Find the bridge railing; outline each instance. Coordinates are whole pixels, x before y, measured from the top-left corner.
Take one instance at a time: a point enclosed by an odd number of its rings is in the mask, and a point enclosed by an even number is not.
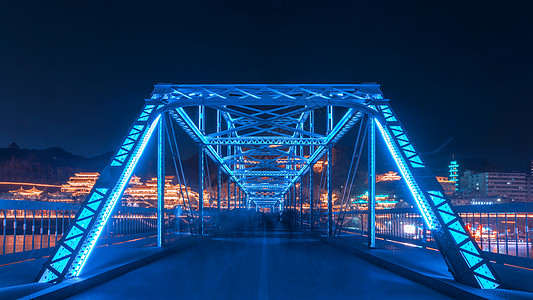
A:
[[[55,246],[74,220],[75,215],[81,205],[68,203],[20,200],[6,200],[0,199],[0,256],[30,252],[37,256],[41,254],[46,255],[46,251],[41,251]],[[103,230],[100,243],[107,243],[131,240],[155,235],[157,226],[157,208],[127,207],[117,207],[116,211],[112,216]],[[176,210],[165,210],[165,229],[166,233],[175,232],[190,232],[189,223],[195,223],[194,218],[188,218],[186,213],[180,213]],[[22,258],[29,258],[25,254]]]
[[[533,203],[511,203],[507,204],[483,205],[454,206],[480,247],[491,260],[503,263],[508,263],[522,266],[533,267],[533,232],[532,228],[533,222]],[[376,233],[379,238],[400,242],[404,242],[424,247],[437,248],[431,234],[427,229],[420,214],[413,208],[402,208],[400,209],[385,209],[376,211]],[[358,211],[351,210],[346,212],[341,231],[366,235],[368,214],[366,210]],[[321,213],[318,217],[316,223],[321,229],[325,229],[327,224],[327,213]],[[334,212],[334,220],[339,216],[339,212]]]

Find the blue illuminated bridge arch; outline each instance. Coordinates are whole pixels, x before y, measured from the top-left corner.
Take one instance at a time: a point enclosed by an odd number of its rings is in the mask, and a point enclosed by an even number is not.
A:
[[[121,197],[136,165],[153,133],[157,128],[160,142],[162,126],[167,115],[184,129],[201,148],[201,157],[206,153],[243,193],[248,205],[283,208],[284,197],[345,134],[355,124],[368,120],[372,131],[383,138],[426,224],[431,231],[455,279],[472,286],[491,289],[499,286],[500,282],[494,270],[464,226],[463,222],[415,146],[377,83],[353,84],[157,84],[111,159],[78,212],[72,226],[57,245],[38,276],[38,282],[57,282],[79,275],[116,204]],[[200,206],[203,195],[200,191]]]

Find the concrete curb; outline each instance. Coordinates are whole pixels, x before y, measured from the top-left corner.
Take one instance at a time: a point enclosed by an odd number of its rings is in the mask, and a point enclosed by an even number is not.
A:
[[[354,247],[350,247],[344,244],[340,240],[327,237],[320,238],[325,242],[339,248],[350,251],[359,257],[373,264],[421,284],[448,296],[459,299],[488,299],[463,288],[429,276],[420,273],[395,263],[373,255]],[[498,297],[495,299],[504,299]]]
[[[193,246],[205,240],[205,238],[199,237],[191,237],[177,245],[164,250],[127,263],[84,277],[73,278],[21,298],[19,299],[61,299],[66,298],[103,283],[111,279],[119,276],[155,261],[169,255]]]

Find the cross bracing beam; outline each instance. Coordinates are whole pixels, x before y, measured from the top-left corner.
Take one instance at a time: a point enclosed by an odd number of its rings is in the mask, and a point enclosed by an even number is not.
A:
[[[242,185],[245,186],[246,190],[250,191],[254,190],[264,192],[281,192],[284,188],[284,186],[285,182],[280,182],[274,183],[268,182],[270,183],[265,183],[264,185],[258,184],[253,185],[251,184],[246,184]]]
[[[235,176],[241,175],[245,175],[248,177],[275,177],[296,176],[298,171],[286,169],[277,170],[263,171],[252,171],[245,169],[238,169],[233,172]]]
[[[246,166],[246,168],[253,169],[253,168],[257,169],[262,168],[276,168],[288,165],[295,165],[297,166],[306,164],[308,160],[287,160],[275,159],[277,160],[269,159],[260,160],[238,159],[230,159],[228,160],[224,160],[225,164],[230,165],[237,165]]]
[[[259,206],[283,203],[285,195],[342,136],[367,114],[374,117],[376,126],[394,159],[425,221],[432,232],[453,275],[458,281],[484,288],[493,288],[499,286],[499,280],[492,267],[470,235],[437,181],[415,148],[397,117],[391,110],[388,100],[384,99],[377,84],[300,84],[278,85],[186,85],[160,84],[155,86],[154,90],[117,151],[105,169],[78,213],[72,227],[61,240],[44,266],[38,278],[39,282],[58,282],[66,278],[78,275],[91,252],[114,206],[120,198],[138,160],[161,114],[168,111],[175,120],[220,168],[243,192],[247,199]],[[329,117],[334,107],[342,107],[343,115],[335,120],[328,118],[328,131],[322,131],[316,128],[315,111],[327,108]],[[216,125],[216,131],[210,130],[207,109],[217,110],[218,121]],[[185,108],[198,106],[201,113],[196,124]]]
[[[347,112],[330,132],[326,137],[326,145],[335,145],[342,136],[356,123],[363,117],[363,113],[356,109],[350,108]],[[327,150],[327,146],[319,146],[308,159],[308,163],[303,167],[299,169],[298,174],[294,179],[293,177],[291,184],[286,188],[285,192],[298,181],[299,178],[306,174],[315,163],[326,154]]]
[[[298,139],[278,137],[258,136],[260,137],[252,137],[230,138],[207,138],[207,144],[212,145],[237,145],[241,146],[256,145],[275,145],[298,146],[322,146],[326,144],[324,138],[298,138]]]

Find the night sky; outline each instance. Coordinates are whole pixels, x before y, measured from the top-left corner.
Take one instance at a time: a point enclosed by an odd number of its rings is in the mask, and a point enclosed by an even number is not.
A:
[[[93,156],[114,150],[151,91],[153,84],[159,82],[190,83],[345,83],[378,82],[421,151],[433,151],[449,138],[455,137],[441,152],[446,155],[454,153],[461,159],[484,158],[508,170],[524,170],[527,162],[533,158],[531,71],[533,67],[533,27],[532,8],[528,1],[483,2],[385,1],[380,4],[351,1],[267,1],[231,0],[207,1],[195,0],[166,2],[148,1],[148,5],[125,2],[37,1],[4,1],[0,6],[0,148],[16,141],[23,148],[44,148],[58,146],[78,155]]]

